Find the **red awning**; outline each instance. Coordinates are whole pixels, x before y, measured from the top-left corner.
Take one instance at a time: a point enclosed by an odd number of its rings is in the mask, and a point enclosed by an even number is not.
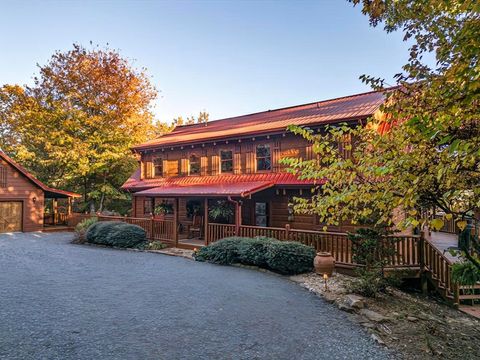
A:
[[[153,196],[176,197],[199,196],[219,196],[224,197],[228,196],[243,197],[247,197],[257,192],[273,187],[276,184],[266,181],[257,181],[253,182],[223,183],[182,186],[175,185],[169,186],[170,185],[161,186],[138,192],[135,193],[136,196]]]

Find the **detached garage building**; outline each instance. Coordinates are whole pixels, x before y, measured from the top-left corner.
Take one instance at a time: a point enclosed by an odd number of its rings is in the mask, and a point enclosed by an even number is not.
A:
[[[25,169],[14,161],[2,151],[0,151],[0,233],[19,231],[29,232],[42,230],[46,224],[53,225],[60,224],[67,221],[71,211],[72,198],[82,197],[81,195],[71,192],[50,188],[37,179]],[[58,199],[64,199],[66,206],[58,208]],[[51,205],[48,211],[45,211],[45,206],[48,201]]]

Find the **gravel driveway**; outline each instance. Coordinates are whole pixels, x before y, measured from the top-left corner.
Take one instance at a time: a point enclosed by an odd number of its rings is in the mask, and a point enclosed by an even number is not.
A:
[[[300,287],[279,276],[246,269],[198,263],[186,259],[156,254],[116,250],[69,244],[72,234],[66,233],[0,234],[0,359],[284,359],[386,359],[387,353],[371,341],[367,333],[348,320],[347,315]]]

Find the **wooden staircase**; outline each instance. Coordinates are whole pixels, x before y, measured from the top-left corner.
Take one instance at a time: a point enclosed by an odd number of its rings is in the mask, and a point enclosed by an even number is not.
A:
[[[460,307],[463,312],[465,307],[474,307],[473,311],[464,311],[473,314],[480,314],[480,283],[472,286],[459,285],[453,282],[451,277],[453,261],[446,256],[442,251],[437,248],[428,240],[422,237],[423,244],[421,245],[423,263],[421,264],[422,274],[422,278],[428,281],[442,297],[448,303],[456,307]],[[422,286],[426,288],[427,284],[423,282]]]

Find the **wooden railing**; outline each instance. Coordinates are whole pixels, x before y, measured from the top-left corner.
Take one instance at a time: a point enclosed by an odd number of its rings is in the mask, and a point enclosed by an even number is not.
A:
[[[353,244],[346,233],[324,232],[294,229],[290,229],[287,225],[285,228],[263,227],[243,225],[239,227],[239,236],[246,237],[269,237],[284,241],[292,241],[299,242],[312,247],[318,252],[328,252],[332,254],[338,266],[347,266],[351,267],[357,265],[353,259]],[[385,261],[386,267],[420,268],[420,236],[389,236],[384,239],[384,244],[383,248],[386,255],[378,254]],[[207,237],[210,244],[223,238],[235,235],[235,226],[222,224],[209,224]]]
[[[287,228],[262,227],[254,226],[248,226],[242,225],[244,226],[240,226],[240,236],[245,237],[258,237],[258,236],[274,238],[280,240],[285,240],[288,238],[288,234]]]
[[[426,270],[432,281],[445,298],[450,298],[454,304],[459,304],[459,286],[453,282],[451,277],[452,269],[452,262],[447,258],[426,239],[423,243],[423,253],[424,269]]]
[[[214,242],[227,237],[234,236],[235,234],[235,225],[225,224],[212,223],[208,223],[207,232],[207,244]]]
[[[130,217],[114,216],[110,216],[98,215],[98,221],[120,221],[139,226],[146,231],[146,235],[149,240],[159,240],[170,243],[175,242],[175,235],[174,222],[171,220],[161,220],[150,218],[138,218]]]

